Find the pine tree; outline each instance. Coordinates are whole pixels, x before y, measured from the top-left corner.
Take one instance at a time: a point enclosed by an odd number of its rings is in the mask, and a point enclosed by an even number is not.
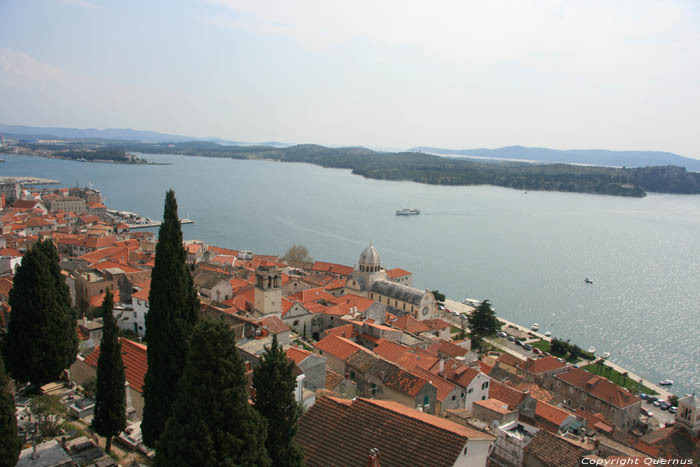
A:
[[[76,313],[72,306],[68,288],[60,271],[58,254],[51,240],[37,242],[24,256],[15,276],[13,287],[10,292],[9,301],[11,308],[6,348],[8,369],[13,378],[22,382],[28,381],[36,385],[42,385],[57,379],[63,370],[74,362],[77,354],[78,344],[76,329]]]
[[[236,350],[234,333],[221,323],[201,320],[195,327],[191,341],[191,347],[182,379],[180,383],[172,415],[160,440],[154,466],[159,467],[219,466],[270,466],[270,461],[265,449],[266,427],[265,421],[248,402],[247,382],[242,361]]]
[[[100,345],[100,354],[98,359],[97,376],[97,386],[95,407],[92,425],[96,432],[106,438],[106,452],[110,453],[112,437],[118,435],[126,426],[126,412],[125,373],[121,353],[121,345],[118,339],[118,329],[116,320],[113,315],[113,296],[109,289],[105,296],[102,308],[104,323],[103,333]]]
[[[468,328],[469,326],[473,346],[479,349],[481,341],[484,337],[494,336],[500,330],[502,325],[496,316],[488,300],[483,300],[481,304],[468,316]]]
[[[15,467],[19,456],[21,444],[17,434],[14,397],[9,391],[8,384],[9,383],[2,358],[0,358],[0,467]]]
[[[199,301],[187,266],[180,223],[177,213],[177,204],[174,192],[170,189],[166,195],[163,221],[159,230],[159,239],[156,249],[155,265],[152,271],[151,287],[149,296],[150,308],[146,318],[146,339],[148,343],[148,371],[145,378],[143,419],[141,427],[144,442],[147,446],[154,447],[165,427],[166,422],[172,413],[172,405],[187,356],[190,335],[199,313]]]
[[[301,410],[295,399],[296,380],[293,373],[294,362],[288,359],[283,349],[278,344],[276,336],[274,334],[271,346],[265,349],[260,365],[254,370],[255,408],[266,420],[268,425],[268,432],[266,446],[268,453],[272,460],[272,465],[276,467],[292,467],[303,466],[304,457],[301,447],[296,443],[294,438],[297,430],[297,423]]]

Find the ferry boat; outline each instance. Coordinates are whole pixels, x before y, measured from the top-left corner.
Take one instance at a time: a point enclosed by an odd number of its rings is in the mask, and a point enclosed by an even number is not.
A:
[[[416,215],[420,214],[420,210],[416,208],[402,208],[404,209],[397,210],[395,211],[397,216],[401,216]]]

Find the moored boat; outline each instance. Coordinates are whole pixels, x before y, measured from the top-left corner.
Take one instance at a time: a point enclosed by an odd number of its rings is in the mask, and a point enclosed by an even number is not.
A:
[[[402,208],[404,209],[397,210],[395,211],[397,216],[403,215],[405,216],[412,215],[416,215],[420,214],[420,210],[416,208]]]

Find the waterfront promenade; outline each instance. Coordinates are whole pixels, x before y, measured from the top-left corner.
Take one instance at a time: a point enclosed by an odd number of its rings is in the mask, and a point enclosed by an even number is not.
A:
[[[551,341],[551,337],[548,337],[541,333],[532,330],[528,327],[512,322],[501,317],[497,318],[504,324],[503,330],[517,337],[525,337],[527,341],[544,340]],[[629,379],[636,381],[642,380],[643,385],[652,389],[657,392],[660,398],[667,400],[673,393],[657,384],[646,379],[624,368],[608,359],[604,361],[606,365],[621,373],[627,372]],[[468,305],[449,299],[445,299],[445,308],[461,314],[468,314],[475,310],[473,306]],[[462,323],[460,318],[449,313],[445,313],[446,318],[452,323],[459,327]],[[526,354],[510,348],[505,348],[506,351],[522,359],[529,358]],[[587,364],[597,360],[592,360],[585,363]]]

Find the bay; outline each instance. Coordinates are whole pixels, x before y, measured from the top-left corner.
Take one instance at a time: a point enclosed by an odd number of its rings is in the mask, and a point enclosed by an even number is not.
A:
[[[149,166],[101,164],[5,155],[0,175],[29,175],[58,179],[66,186],[92,184],[103,192],[109,208],[132,211],[160,220],[166,189],[176,190],[180,216],[193,219],[197,223],[182,227],[186,239],[200,239],[213,245],[282,255],[293,242],[306,245],[315,259],[353,265],[370,240],[379,249],[384,267],[400,267],[413,272],[415,287],[438,289],[457,301],[464,297],[490,299],[500,316],[525,325],[540,323],[540,332],[548,330],[585,348],[592,346],[612,354],[611,360],[653,381],[669,378],[675,381],[674,392],[684,394],[700,388],[700,261],[700,197],[652,194],[642,199],[554,192],[528,192],[488,186],[454,187],[364,179],[347,171],[303,164],[146,154],[147,159],[172,165]],[[419,207],[420,216],[394,216],[395,209]],[[591,286],[584,283],[586,276],[595,281]]]

